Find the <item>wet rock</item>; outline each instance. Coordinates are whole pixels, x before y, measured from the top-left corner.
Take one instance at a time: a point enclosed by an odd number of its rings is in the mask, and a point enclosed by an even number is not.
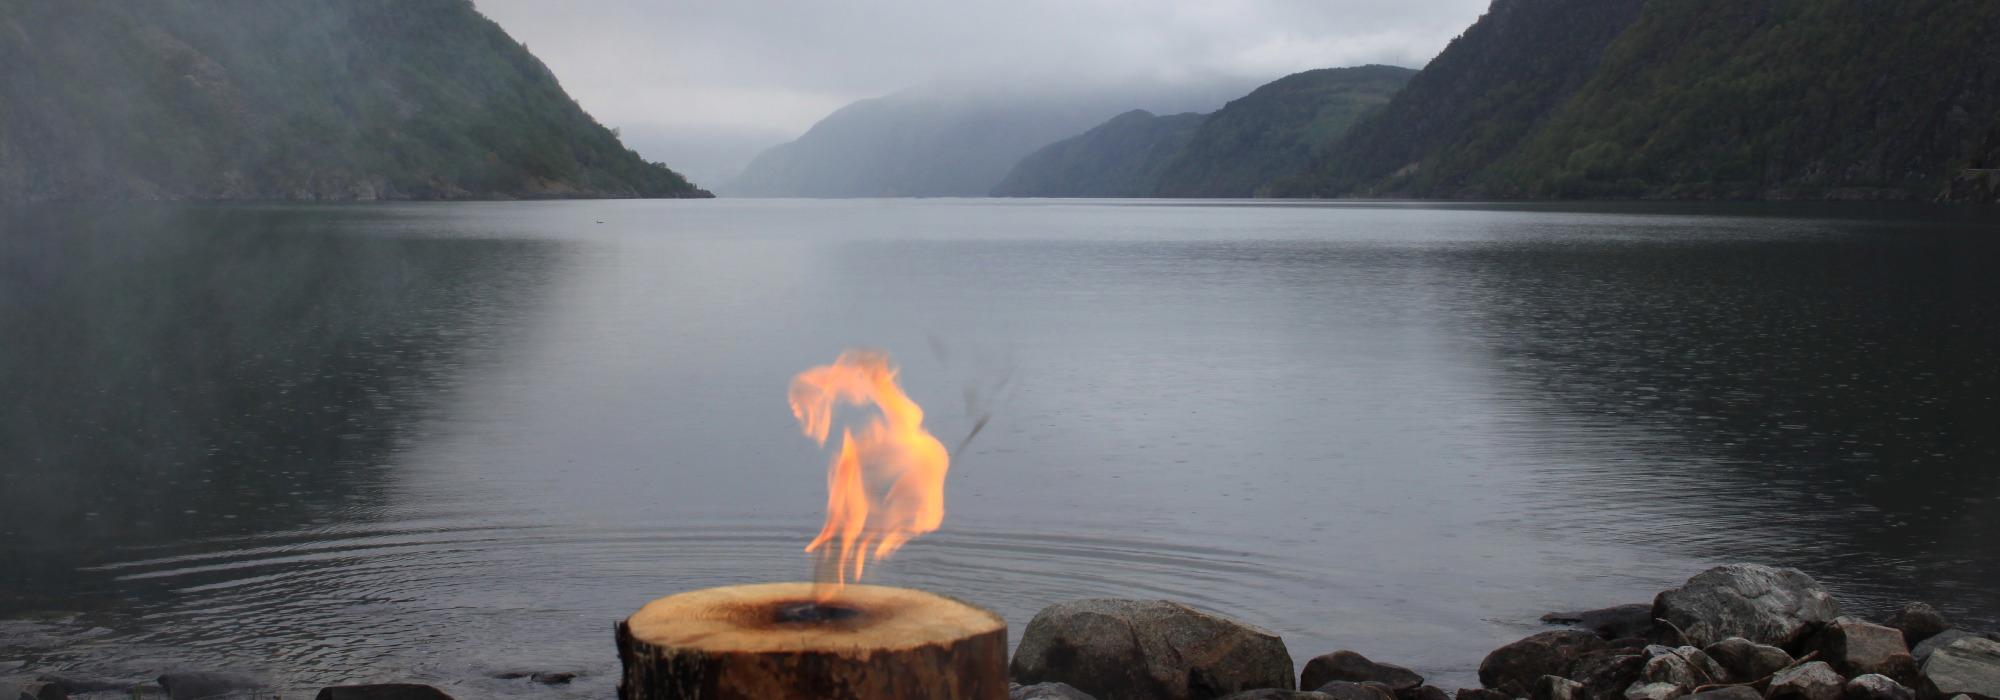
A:
[[[1844,693],[1845,680],[1826,662],[1813,661],[1785,671],[1773,678],[1766,696],[1770,700],[1841,700]]]
[[[1844,689],[1844,700],[1914,700],[1914,691],[1888,676],[1877,674],[1865,674],[1850,679]]]
[[[1585,700],[1585,689],[1583,684],[1569,679],[1555,676],[1541,676],[1533,687],[1529,696],[1533,700]]]
[[[1594,633],[1607,640],[1626,638],[1647,638],[1652,637],[1655,625],[1652,605],[1641,603],[1616,606],[1593,610],[1549,613],[1541,618],[1543,623],[1571,625]]]
[[[1378,682],[1388,687],[1393,695],[1414,689],[1423,684],[1424,678],[1409,669],[1391,664],[1375,662],[1356,652],[1342,650],[1319,656],[1308,661],[1302,672],[1298,688],[1317,688],[1331,681]]]
[[[1733,685],[1684,696],[1683,700],[1762,700],[1762,694],[1749,686]]]
[[[1703,649],[1703,653],[1724,669],[1732,680],[1747,683],[1761,680],[1791,665],[1794,661],[1793,657],[1780,648],[1755,643],[1740,637],[1731,637],[1709,645]]]
[[[1703,646],[1734,636],[1787,649],[1796,649],[1810,633],[1839,616],[1838,604],[1813,578],[1795,569],[1749,564],[1732,564],[1716,567],[1696,575],[1683,586],[1660,593],[1654,604],[1654,615],[1675,625],[1688,637],[1681,643]]]
[[[69,694],[63,689],[55,684],[37,680],[0,680],[0,700],[68,700]]]
[[[1454,695],[1454,700],[1515,700],[1511,696],[1501,692],[1484,688],[1459,688]]]
[[[1047,682],[1028,685],[1013,684],[1010,688],[1009,700],[1096,700],[1089,695],[1067,684],[1058,682]]]
[[[571,672],[537,672],[529,676],[531,681],[546,685],[562,685],[570,683],[578,674]]]
[[[1624,698],[1626,690],[1638,680],[1648,658],[1637,649],[1624,648],[1593,652],[1584,656],[1576,665],[1569,677],[1582,684],[1588,700],[1617,700]]]
[[[1912,657],[1920,664],[1925,663],[1932,654],[1938,649],[1964,638],[1979,636],[1966,630],[1951,628],[1934,635],[1912,648]]]
[[[1932,652],[1922,667],[1923,683],[1944,696],[1969,695],[1975,698],[2000,699],[2000,643],[1981,637],[1965,637],[1957,640]]]
[[[1642,681],[1634,684],[1626,690],[1624,695],[1627,700],[1671,700],[1682,697],[1685,693],[1684,689],[1672,683],[1646,683]]]
[[[1887,625],[1898,630],[1903,634],[1906,645],[1912,647],[1950,628],[1948,621],[1932,606],[1921,602],[1913,602],[1907,604],[1887,621]]]
[[[1337,680],[1323,684],[1313,690],[1336,700],[1393,700],[1393,696],[1378,684],[1368,684]]]
[[[1478,673],[1480,681],[1485,687],[1508,693],[1513,697],[1525,697],[1539,678],[1545,675],[1568,677],[1583,657],[1590,653],[1606,648],[1606,643],[1594,634],[1578,630],[1556,630],[1536,634],[1501,647],[1488,654],[1480,665]]]
[[[1691,692],[1699,686],[1727,681],[1727,676],[1721,667],[1699,650],[1692,647],[1673,649],[1662,647],[1652,647],[1648,649],[1649,656],[1640,674],[1640,680],[1643,684],[1666,683],[1678,687],[1683,694]]]
[[[428,685],[407,683],[394,683],[390,684],[371,684],[323,687],[316,696],[316,700],[452,700],[451,696],[436,688]]]
[[[1451,694],[1439,687],[1430,685],[1423,685],[1396,695],[1399,700],[1453,700]]]
[[[1268,688],[1263,689],[1244,691],[1227,696],[1224,700],[1333,700],[1331,696],[1318,692]]]
[[[1250,689],[1295,689],[1291,658],[1281,638],[1268,631],[1164,600],[1093,599],[1059,603],[1041,610],[1027,625],[1010,667],[1010,676],[1025,683],[1061,681],[1103,700],[1194,700],[1220,697]]]
[[[156,680],[172,700],[193,700],[225,695],[236,692],[257,690],[263,688],[263,682],[245,674],[194,671],[190,672],[169,672],[161,675]]]
[[[1817,637],[1817,646],[1822,658],[1845,675],[1881,674],[1900,679],[1912,679],[1916,670],[1916,663],[1904,642],[1904,634],[1895,628],[1869,623],[1851,618],[1842,618],[1825,627]]]

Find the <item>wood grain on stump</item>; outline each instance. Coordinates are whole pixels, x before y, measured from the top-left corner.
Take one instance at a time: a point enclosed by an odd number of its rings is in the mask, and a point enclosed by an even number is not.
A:
[[[716,700],[798,698],[845,700],[928,698],[963,700],[1001,700],[1008,696],[1006,625],[997,615],[956,600],[917,590],[849,584],[831,601],[816,603],[813,583],[777,583],[721,587],[675,595],[652,601],[617,627],[618,645],[624,671],[619,690],[622,700]]]

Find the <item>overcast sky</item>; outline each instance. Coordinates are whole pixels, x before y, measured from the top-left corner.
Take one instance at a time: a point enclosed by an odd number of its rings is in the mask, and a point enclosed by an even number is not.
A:
[[[1004,74],[1021,77],[1193,79],[1221,75],[1266,80],[1305,69],[1377,63],[1421,67],[1484,11],[1486,0],[783,0],[475,0],[476,5],[550,66],[573,97],[604,124],[621,128],[630,146],[693,175],[715,177],[746,153],[795,137],[820,118],[848,102],[951,76]]]

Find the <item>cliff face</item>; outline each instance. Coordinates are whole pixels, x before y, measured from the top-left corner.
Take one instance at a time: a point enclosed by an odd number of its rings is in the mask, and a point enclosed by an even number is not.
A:
[[[154,0],[0,1],[0,165],[0,201],[87,199],[395,199],[568,197],[683,197],[708,195],[662,164],[646,163],[571,100],[545,66],[464,0],[264,0],[236,3]]]
[[[1168,162],[1178,155],[1207,117],[1198,113],[1158,116],[1142,110],[1132,110],[1079,135],[1044,147],[1022,159],[993,190],[994,196],[1019,197],[1151,197]]]

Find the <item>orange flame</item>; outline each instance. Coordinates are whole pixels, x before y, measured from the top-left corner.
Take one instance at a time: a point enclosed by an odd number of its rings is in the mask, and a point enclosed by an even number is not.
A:
[[[849,581],[859,579],[869,558],[883,559],[915,536],[936,530],[942,524],[944,483],[950,457],[943,444],[923,428],[924,411],[897,385],[897,370],[885,352],[849,350],[830,365],[815,367],[795,376],[789,392],[790,405],[805,434],[825,446],[836,404],[877,406],[881,414],[855,430],[843,429],[839,451],[828,468],[828,513],[823,529],[804,550],[831,560],[836,569],[832,587],[822,587],[821,600],[829,598]],[[879,497],[869,485],[887,485]],[[837,549],[821,550],[838,537]]]

